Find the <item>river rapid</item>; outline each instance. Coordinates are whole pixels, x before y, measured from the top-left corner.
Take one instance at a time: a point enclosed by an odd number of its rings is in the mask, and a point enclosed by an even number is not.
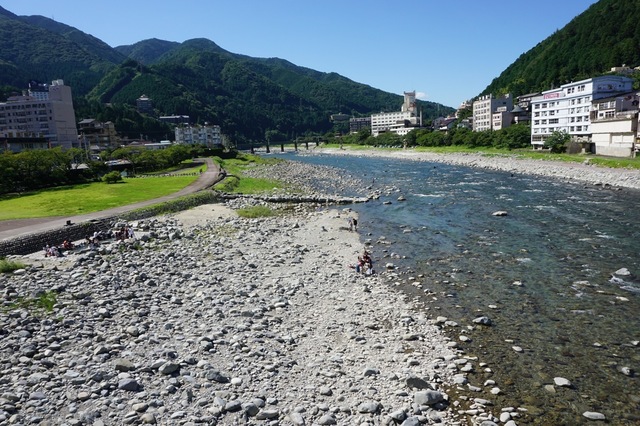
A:
[[[334,167],[361,179],[370,189],[381,194],[379,199],[351,207],[359,213],[361,238],[386,243],[373,246],[380,266],[392,261],[405,279],[400,288],[420,298],[434,319],[441,315],[458,325],[446,326],[449,334],[466,354],[486,363],[491,373],[479,369],[470,375],[479,387],[487,380],[494,380],[502,393],[490,396],[496,407],[526,407],[526,413],[518,424],[554,425],[587,423],[584,411],[604,413],[609,424],[628,425],[640,423],[640,384],[636,372],[640,371],[640,278],[640,230],[639,226],[640,190],[569,183],[553,179],[429,162],[375,157],[284,154],[283,158]],[[486,315],[492,322],[491,326],[478,326],[472,321]],[[553,385],[556,377],[568,378],[570,386]],[[462,394],[477,396],[463,386]],[[504,216],[493,215],[498,211],[507,212]]]

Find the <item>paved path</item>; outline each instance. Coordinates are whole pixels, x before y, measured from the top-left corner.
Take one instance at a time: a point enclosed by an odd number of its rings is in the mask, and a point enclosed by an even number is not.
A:
[[[175,193],[158,198],[105,210],[77,216],[40,218],[0,221],[0,241],[9,240],[21,236],[57,229],[64,226],[69,220],[73,223],[81,223],[93,220],[116,216],[129,211],[164,202],[211,187],[214,184],[220,179],[220,167],[210,158],[196,159],[207,164],[207,171],[203,172],[199,178],[183,189]]]

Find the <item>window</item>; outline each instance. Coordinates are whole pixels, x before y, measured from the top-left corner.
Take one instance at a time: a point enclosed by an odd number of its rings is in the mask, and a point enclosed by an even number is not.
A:
[[[555,118],[554,119],[550,119],[549,122],[549,124],[557,124],[559,123],[559,119]]]

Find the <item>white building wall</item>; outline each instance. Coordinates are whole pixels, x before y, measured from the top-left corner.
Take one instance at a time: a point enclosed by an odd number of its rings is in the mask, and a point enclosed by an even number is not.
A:
[[[544,145],[544,141],[555,131],[563,131],[569,133],[575,141],[587,141],[591,139],[592,132],[590,118],[591,102],[596,99],[612,96],[616,93],[629,92],[632,87],[633,80],[627,77],[615,76],[601,76],[566,84],[557,89],[546,91],[532,99],[531,104],[532,115],[531,122],[531,143],[534,148],[540,148]]]
[[[220,126],[216,125],[209,125],[201,126],[197,125],[195,126],[180,126],[175,128],[175,137],[176,143],[189,144],[201,144],[210,147],[218,145],[222,145],[222,136]]]
[[[391,131],[401,123],[404,129],[404,122],[407,121],[416,124],[416,117],[409,111],[404,112],[396,112],[373,114],[371,117],[371,128],[372,136],[377,137],[381,132]]]
[[[66,149],[79,146],[75,115],[70,87],[64,85],[63,80],[55,80],[49,87],[49,99],[40,99],[30,96],[17,96],[9,98],[6,103],[0,103],[0,134],[18,137],[43,137],[48,139],[53,147],[59,146]]]

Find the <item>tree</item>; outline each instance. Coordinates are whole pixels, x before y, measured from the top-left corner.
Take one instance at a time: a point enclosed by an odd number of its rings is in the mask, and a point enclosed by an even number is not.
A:
[[[109,184],[113,184],[122,181],[123,179],[119,171],[113,171],[104,175],[102,179],[105,183]]]
[[[562,153],[566,151],[567,145],[570,141],[570,135],[564,131],[560,131],[556,130],[544,141],[544,145],[549,148],[552,153]]]

